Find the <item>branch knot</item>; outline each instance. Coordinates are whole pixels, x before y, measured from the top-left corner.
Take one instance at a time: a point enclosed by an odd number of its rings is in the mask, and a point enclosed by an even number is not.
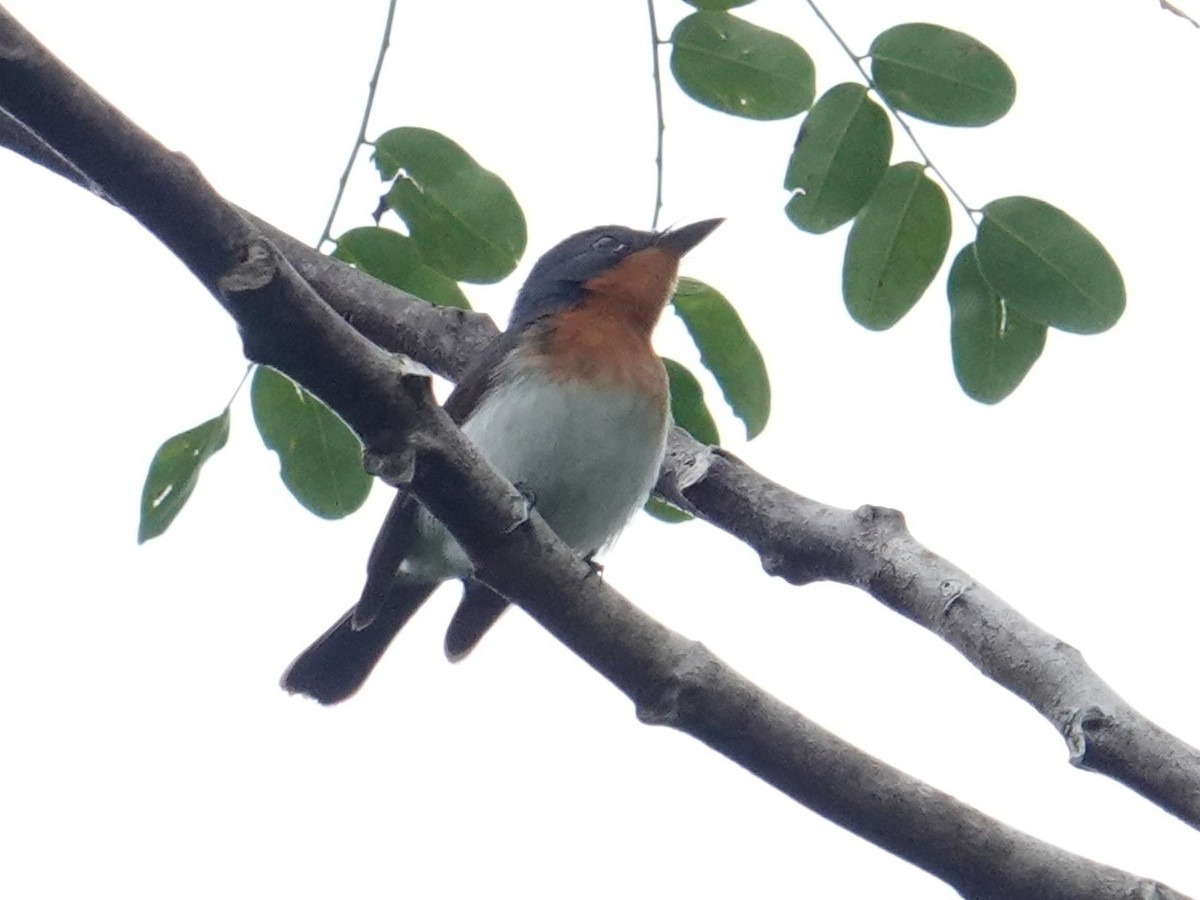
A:
[[[217,287],[221,294],[227,298],[242,292],[260,290],[271,282],[277,273],[278,265],[273,248],[265,239],[256,238],[245,247],[242,259],[217,279]]]

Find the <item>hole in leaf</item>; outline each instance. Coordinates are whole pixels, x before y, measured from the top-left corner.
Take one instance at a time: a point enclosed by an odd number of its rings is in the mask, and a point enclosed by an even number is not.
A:
[[[152,508],[157,509],[174,490],[174,485],[172,484],[166,486],[159,494],[154,497],[151,503]]]

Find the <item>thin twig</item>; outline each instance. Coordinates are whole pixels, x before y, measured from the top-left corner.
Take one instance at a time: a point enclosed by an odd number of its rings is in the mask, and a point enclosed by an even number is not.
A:
[[[352,150],[340,179],[332,207],[316,247],[320,249],[326,242],[332,240],[331,229],[342,200],[348,180],[359,150],[366,142],[366,133],[383,64],[389,45],[397,0],[389,0],[388,9],[381,42],[369,87],[365,108]]]
[[[1161,8],[1189,22],[1196,28],[1200,28],[1200,22],[1184,11],[1167,0],[1160,0],[1160,4]]]
[[[225,410],[228,411],[247,380],[254,367],[254,363],[248,363],[243,374],[225,407]]]
[[[657,230],[659,217],[663,204],[663,153],[665,124],[663,107],[662,88],[659,55],[659,49],[663,42],[658,34],[654,0],[647,0],[652,46],[653,79],[657,118],[656,171],[656,195],[651,230]]]
[[[920,156],[925,167],[936,175],[949,192],[967,213],[968,217],[974,222],[977,211],[966,202],[927,154],[907,121],[884,94],[879,90],[871,76],[862,63],[863,58],[854,53],[813,0],[806,0],[813,12],[841,47],[854,64],[867,84],[872,89],[899,124]]]

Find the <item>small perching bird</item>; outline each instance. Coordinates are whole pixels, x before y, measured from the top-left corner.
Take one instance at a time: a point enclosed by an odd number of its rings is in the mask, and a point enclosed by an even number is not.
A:
[[[670,416],[666,373],[650,342],[653,330],[674,289],[680,259],[724,221],[713,219],[658,233],[613,226],[593,228],[567,238],[538,260],[518,295],[507,329],[490,343],[450,395],[444,409],[495,468],[532,498],[539,513],[563,541],[588,558],[613,540],[648,497],[662,462]],[[454,661],[466,655],[505,609],[508,601],[473,579],[469,559],[441,524],[407,491],[400,488],[373,547],[361,600],[290,664],[281,681],[283,688],[333,705],[358,691],[398,631],[444,580],[465,578],[467,588],[446,636],[446,654]]]

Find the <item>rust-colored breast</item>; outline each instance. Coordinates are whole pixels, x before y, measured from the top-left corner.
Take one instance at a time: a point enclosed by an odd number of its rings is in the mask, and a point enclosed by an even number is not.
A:
[[[666,407],[667,385],[664,370],[651,345],[652,331],[672,291],[677,271],[678,257],[657,248],[648,248],[628,257],[615,267],[585,283],[586,297],[578,306],[558,315],[547,325],[541,348],[551,374],[556,378],[586,380],[601,385],[624,386],[641,391]]]

